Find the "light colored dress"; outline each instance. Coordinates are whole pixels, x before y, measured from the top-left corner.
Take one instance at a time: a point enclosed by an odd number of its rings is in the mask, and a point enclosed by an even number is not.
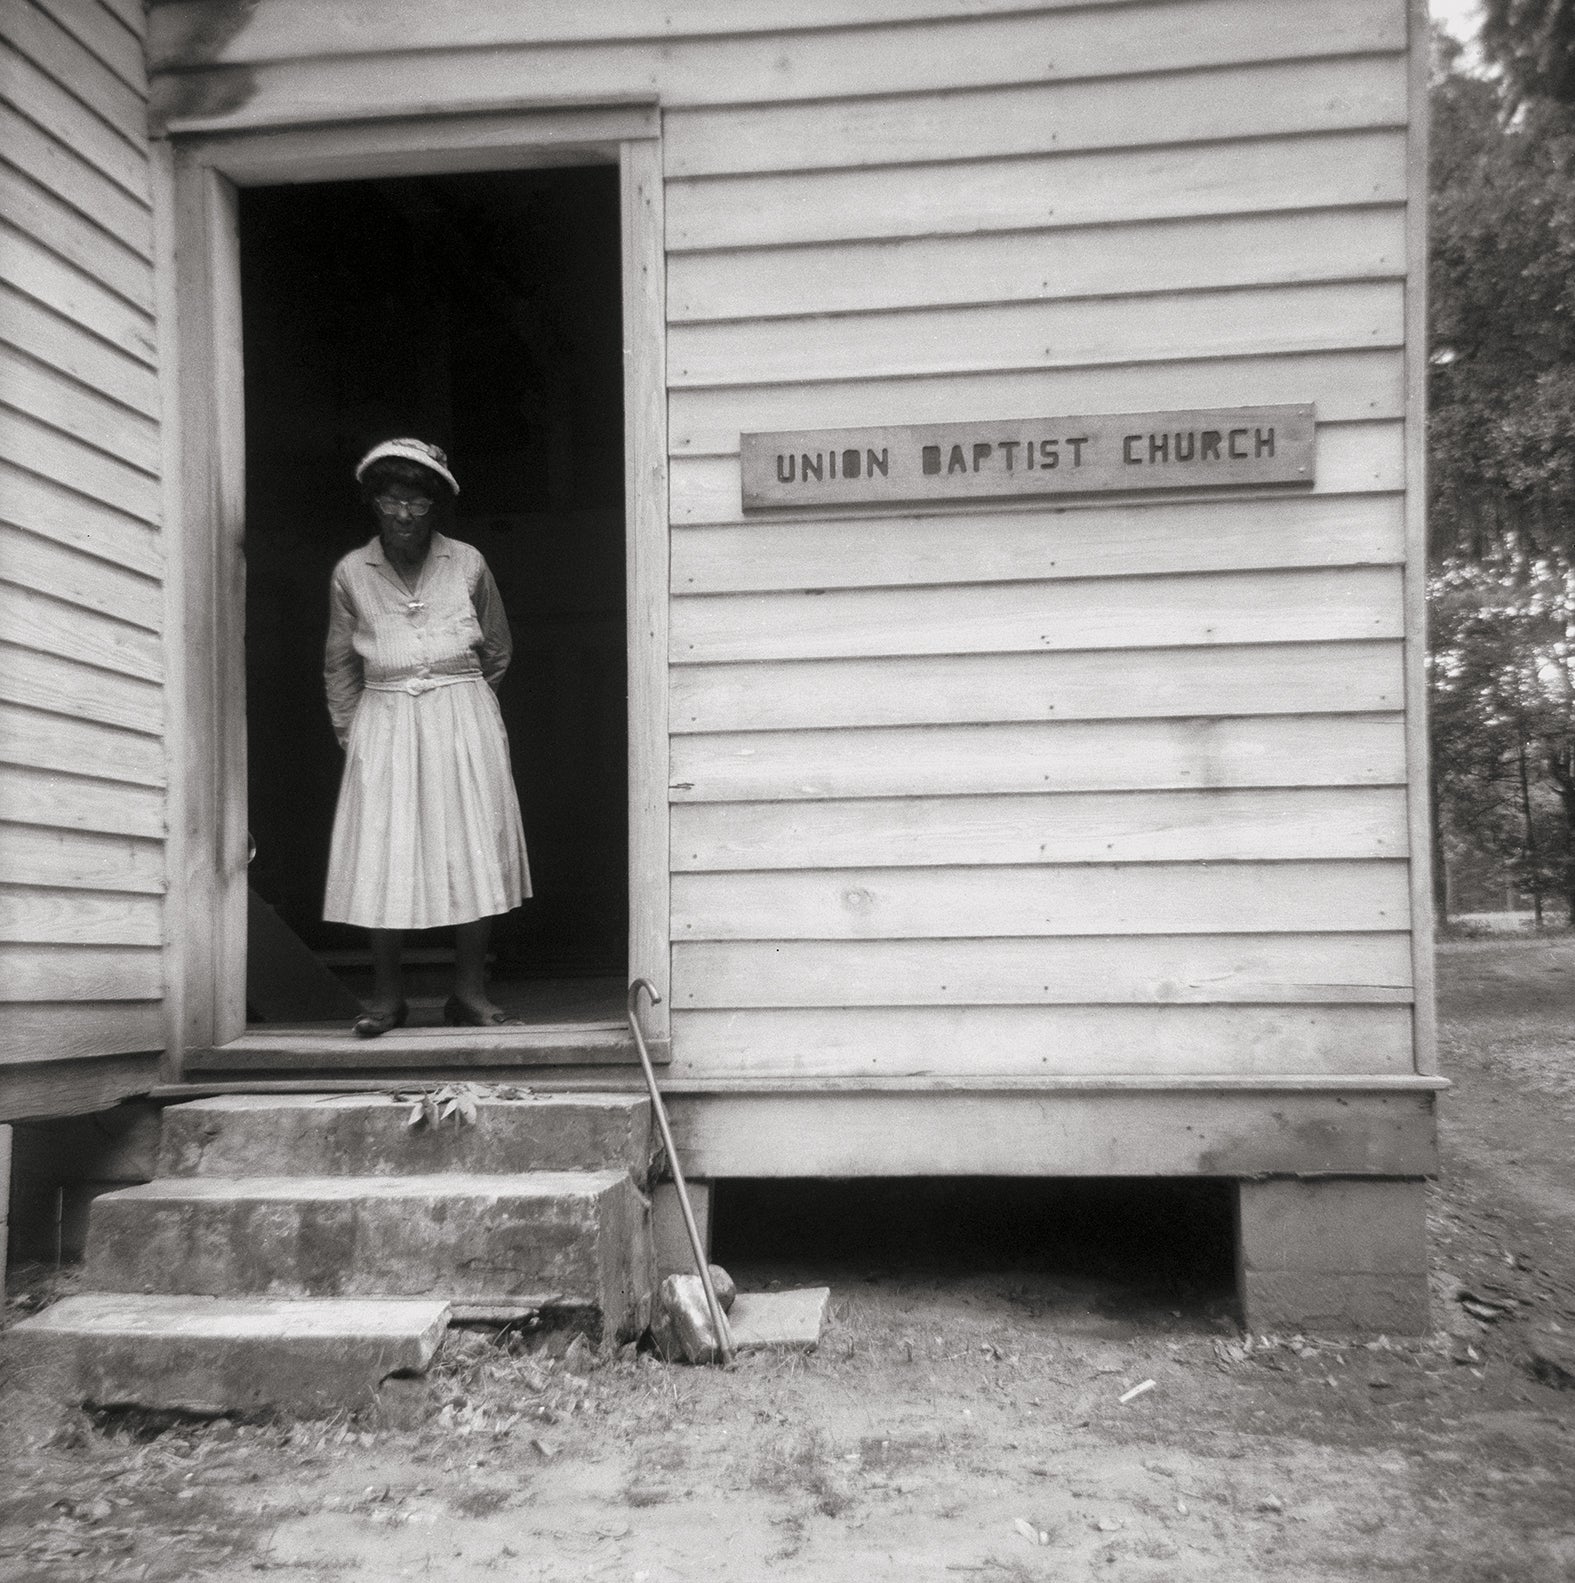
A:
[[[508,911],[531,893],[522,822],[496,691],[511,658],[512,641],[497,587],[479,550],[434,531],[414,588],[408,588],[376,537],[338,563],[331,580],[325,683],[332,726],[347,753],[333,830],[325,897],[324,919],[370,928],[421,929],[466,922]]]

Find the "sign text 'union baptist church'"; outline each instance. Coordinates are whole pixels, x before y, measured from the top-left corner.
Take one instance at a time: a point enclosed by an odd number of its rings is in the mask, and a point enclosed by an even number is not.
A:
[[[740,436],[744,507],[834,506],[969,498],[1280,484],[1312,485],[1314,475],[1314,407],[1301,404],[1048,419],[756,433]]]

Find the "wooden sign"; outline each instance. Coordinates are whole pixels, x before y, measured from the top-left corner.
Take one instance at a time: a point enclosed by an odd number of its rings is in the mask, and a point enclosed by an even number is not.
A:
[[[1315,413],[1309,404],[1055,418],[742,434],[743,505],[747,508],[858,505],[1007,496],[1028,496],[1277,485],[1311,485],[1314,479]]]

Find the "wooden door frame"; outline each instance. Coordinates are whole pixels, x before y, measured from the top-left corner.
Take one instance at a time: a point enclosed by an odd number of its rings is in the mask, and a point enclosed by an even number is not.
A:
[[[668,690],[668,518],[663,211],[658,111],[648,102],[588,107],[501,106],[229,134],[177,135],[154,146],[164,407],[168,646],[169,874],[166,938],[169,1029],[164,1077],[179,1081],[185,1051],[227,1044],[245,1031],[247,849],[244,528],[244,416],[237,193],[244,186],[608,163],[620,168],[625,427],[629,787],[629,975],[648,978],[664,998],[647,1023],[654,1040],[669,1037]]]

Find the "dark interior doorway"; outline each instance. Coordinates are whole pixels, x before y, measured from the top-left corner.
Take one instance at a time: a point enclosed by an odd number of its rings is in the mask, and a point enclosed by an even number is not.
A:
[[[444,446],[462,487],[452,532],[481,548],[499,584],[515,636],[514,662],[500,694],[521,801],[536,895],[496,927],[494,981],[500,1003],[530,996],[572,1006],[575,989],[551,981],[625,977],[628,927],[626,674],[620,219],[617,169],[603,166],[245,189],[240,202],[246,428],[247,660],[251,885],[287,928],[356,989],[363,934],[321,921],[322,889],[342,758],[325,716],[321,676],[328,579],[335,562],[376,530],[352,483],[353,464],[377,440],[409,433]],[[450,942],[439,931],[410,940],[412,962],[439,958]]]

